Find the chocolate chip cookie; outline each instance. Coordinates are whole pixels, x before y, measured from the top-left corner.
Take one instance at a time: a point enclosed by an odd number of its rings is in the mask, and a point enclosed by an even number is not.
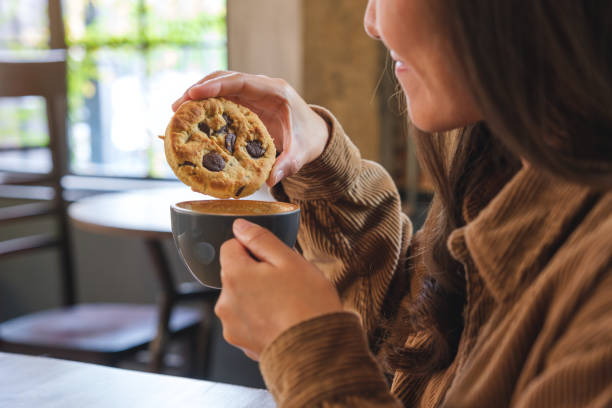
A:
[[[220,198],[240,198],[254,193],[266,181],[275,160],[276,152],[274,143],[263,123],[258,116],[247,108],[222,98],[212,98],[204,100],[184,102],[178,109],[168,125],[164,138],[165,155],[170,166],[179,179],[197,191]]]

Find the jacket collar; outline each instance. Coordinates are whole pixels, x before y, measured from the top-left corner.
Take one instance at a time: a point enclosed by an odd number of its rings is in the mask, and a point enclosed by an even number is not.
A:
[[[554,178],[530,167],[525,167],[518,172],[477,216],[463,227],[454,231],[449,238],[448,245],[452,255],[465,264],[469,256],[493,296],[499,303],[509,300],[512,295],[527,287],[552,257],[574,227],[579,216],[592,201],[592,196],[588,188]]]

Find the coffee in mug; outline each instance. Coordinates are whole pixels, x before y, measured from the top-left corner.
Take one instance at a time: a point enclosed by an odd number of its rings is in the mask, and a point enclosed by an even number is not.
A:
[[[246,200],[202,200],[198,201],[189,201],[176,204],[178,208],[205,214],[234,215],[243,216],[276,214],[279,213],[295,211],[298,207],[294,204],[279,202],[273,202]]]

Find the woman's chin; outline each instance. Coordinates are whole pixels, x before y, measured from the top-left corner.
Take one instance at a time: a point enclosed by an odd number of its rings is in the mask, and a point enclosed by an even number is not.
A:
[[[420,130],[424,132],[432,133],[435,132],[441,132],[446,130],[450,130],[450,128],[446,128],[440,120],[440,116],[435,114],[431,112],[424,111],[419,109],[409,102],[409,99],[407,99],[407,110],[411,124]]]
[[[411,124],[423,132],[431,133],[448,131],[469,125],[477,122],[479,119],[473,119],[455,117],[452,115],[444,115],[442,111],[433,107],[424,107],[412,104],[411,104],[407,98],[407,110]]]

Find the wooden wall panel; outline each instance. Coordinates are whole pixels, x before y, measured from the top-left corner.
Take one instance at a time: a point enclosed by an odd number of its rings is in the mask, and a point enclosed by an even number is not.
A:
[[[363,28],[363,17],[367,0],[303,0],[304,48],[303,94],[308,102],[325,106],[337,116],[352,139],[359,148],[366,159],[380,160],[380,136],[379,107],[376,92],[377,83],[382,71],[379,44],[367,36]]]
[[[392,68],[387,60],[387,71],[384,77],[386,51],[381,43],[368,37],[363,28],[363,15],[368,0],[228,0],[228,32],[230,69],[284,78],[295,87],[308,102],[327,107],[338,117],[349,135],[362,152],[363,157],[381,162],[389,171],[397,182],[404,184],[406,142],[403,138],[404,119],[398,113],[397,102],[390,96],[397,90],[392,80]]]
[[[301,0],[227,0],[228,24],[228,50],[229,68],[233,70],[284,78],[299,92],[302,90],[303,66],[302,37],[302,17]]]

